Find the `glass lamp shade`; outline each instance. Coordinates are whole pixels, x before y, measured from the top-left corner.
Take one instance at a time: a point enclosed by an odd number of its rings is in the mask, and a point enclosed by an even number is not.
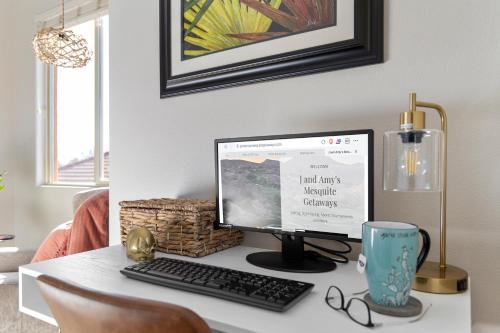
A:
[[[389,191],[441,192],[443,188],[443,132],[440,130],[427,129],[412,130],[390,131],[384,134],[384,190]]]

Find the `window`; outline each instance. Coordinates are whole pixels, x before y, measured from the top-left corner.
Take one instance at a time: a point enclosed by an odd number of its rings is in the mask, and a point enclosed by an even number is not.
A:
[[[45,183],[60,185],[106,185],[109,181],[109,39],[109,21],[108,16],[101,16],[67,28],[85,37],[93,54],[92,59],[86,67],[73,69],[47,65],[45,79],[47,98],[48,96],[45,137]]]

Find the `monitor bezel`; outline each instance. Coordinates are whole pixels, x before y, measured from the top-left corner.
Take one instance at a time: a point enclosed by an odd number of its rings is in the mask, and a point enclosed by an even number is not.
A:
[[[361,238],[351,238],[344,234],[310,231],[285,231],[277,229],[268,229],[231,225],[220,223],[219,208],[219,172],[218,145],[221,143],[227,143],[243,141],[258,141],[303,138],[329,136],[356,135],[368,135],[368,221],[374,221],[374,131],[371,129],[363,129],[359,130],[349,130],[322,132],[275,135],[267,136],[242,137],[214,139],[215,153],[215,176],[216,198],[216,219],[214,225],[215,229],[231,227],[236,230],[266,233],[273,234],[284,234],[312,238],[339,240],[361,243]]]

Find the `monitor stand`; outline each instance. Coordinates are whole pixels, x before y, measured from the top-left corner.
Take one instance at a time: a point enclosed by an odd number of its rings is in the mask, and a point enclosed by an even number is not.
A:
[[[260,252],[249,254],[246,258],[249,263],[264,268],[281,271],[304,273],[317,273],[331,271],[336,268],[336,263],[331,259],[312,251],[304,251],[304,242],[303,237],[299,236],[286,235],[282,235],[282,252],[276,252],[269,251],[265,252]]]

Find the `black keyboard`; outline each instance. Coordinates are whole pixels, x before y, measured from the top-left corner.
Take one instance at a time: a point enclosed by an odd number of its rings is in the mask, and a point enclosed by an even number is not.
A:
[[[187,261],[165,258],[157,258],[150,262],[137,264],[124,268],[120,272],[130,278],[169,287],[220,298],[279,312],[287,310],[310,292],[314,286],[313,284],[291,280],[250,273]]]

